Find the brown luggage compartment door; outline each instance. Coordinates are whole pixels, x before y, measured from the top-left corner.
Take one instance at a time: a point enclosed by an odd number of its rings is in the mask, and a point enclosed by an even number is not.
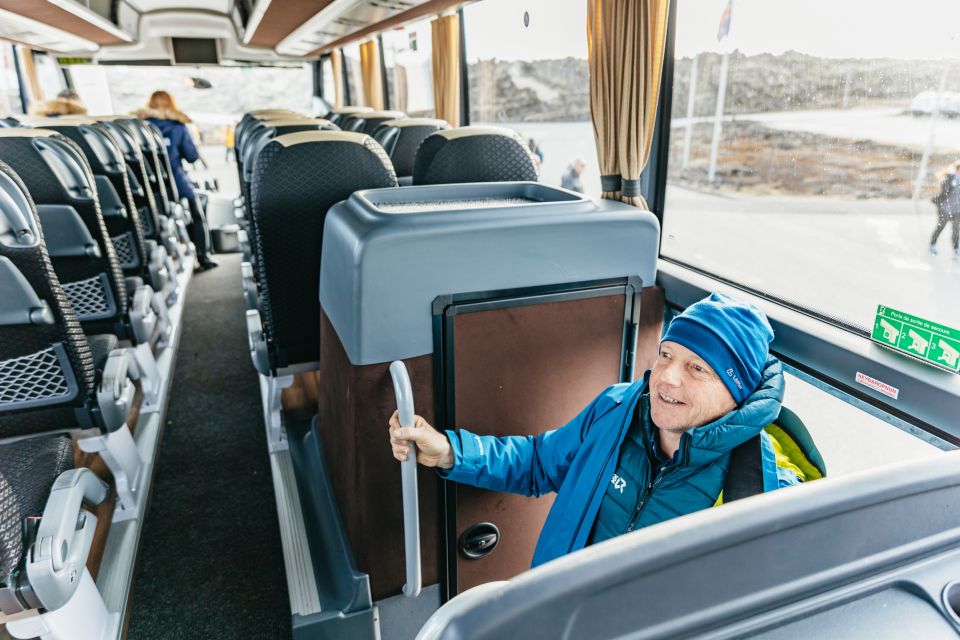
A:
[[[464,299],[439,299],[434,308],[439,343],[435,365],[441,424],[462,427],[483,435],[534,435],[564,425],[608,385],[633,378],[632,357],[640,308],[640,287],[637,279],[578,284],[561,291],[530,290],[492,293]],[[446,482],[444,510],[447,568],[444,574],[447,598],[484,582],[507,579],[529,568],[540,531],[554,498],[552,494],[537,498],[488,491]],[[460,546],[465,532],[481,523],[492,523],[500,531],[495,549],[480,558],[469,558]]]

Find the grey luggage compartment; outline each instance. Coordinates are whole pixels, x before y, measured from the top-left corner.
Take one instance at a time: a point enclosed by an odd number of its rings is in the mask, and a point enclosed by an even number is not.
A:
[[[423,640],[540,637],[591,638],[762,637],[766,638],[909,637],[925,638],[956,637],[960,632],[959,603],[954,593],[952,606],[942,594],[960,578],[960,532],[955,515],[960,511],[960,451],[939,457],[779,491],[684,517],[606,542],[562,558],[503,584],[465,594],[449,617],[441,610],[418,637]]]

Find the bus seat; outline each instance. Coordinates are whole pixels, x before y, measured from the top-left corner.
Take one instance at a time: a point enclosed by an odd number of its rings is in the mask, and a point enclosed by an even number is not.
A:
[[[372,136],[378,126],[384,122],[389,121],[405,119],[407,115],[401,111],[389,110],[387,111],[374,111],[359,113],[352,116],[360,121],[360,127],[358,131]]]
[[[269,126],[255,132],[248,141],[243,154],[246,159],[244,164],[242,190],[244,194],[249,194],[253,177],[253,170],[255,159],[265,145],[277,136],[304,131],[317,131],[322,130],[339,131],[338,127],[324,119],[300,119],[270,121]],[[249,209],[252,199],[248,197],[244,199],[248,219],[247,232],[251,250],[249,258],[251,278],[244,277],[242,281],[248,310],[255,308],[258,297],[256,286],[257,272],[255,268],[257,260],[256,249],[256,236],[257,230],[252,213]]]
[[[326,118],[343,129],[342,119],[343,120],[348,117],[360,113],[370,112],[374,111],[371,107],[351,105],[347,105],[340,107],[335,107]]]
[[[532,154],[522,137],[512,130],[494,127],[463,127],[438,131],[424,139],[417,152],[414,165],[413,184],[418,185],[470,182],[537,181],[538,173]]]
[[[142,464],[126,421],[135,400],[134,380],[139,380],[145,401],[156,404],[161,381],[140,374],[156,370],[155,360],[141,348],[119,349],[114,335],[86,337],[48,259],[34,205],[21,179],[6,165],[0,162],[0,299],[4,300],[0,313],[0,440],[56,432],[85,429],[77,443],[84,451],[110,451],[103,459],[117,480],[122,513],[133,515],[140,493]]]
[[[416,154],[420,145],[426,137],[438,131],[450,128],[445,120],[425,118],[403,118],[405,119],[383,121],[376,129],[372,135],[384,148],[393,163],[401,185],[412,182]]]
[[[167,278],[161,279],[162,271],[150,269],[151,257],[147,247],[141,219],[134,201],[123,154],[110,134],[93,120],[62,122],[55,118],[33,123],[35,127],[53,130],[73,140],[82,150],[94,175],[102,213],[122,268],[126,273],[145,277],[154,289],[160,291],[168,286]]]
[[[265,375],[296,365],[314,368],[319,357],[319,304],[317,294],[321,260],[321,244],[325,217],[330,207],[359,189],[397,186],[392,165],[380,146],[367,135],[334,131],[303,131],[277,137],[264,146],[255,161],[252,185],[252,211],[257,233],[257,266],[261,291],[265,347],[269,361],[257,363],[258,370]]]
[[[81,153],[71,141],[56,132],[38,129],[10,129],[0,132],[0,158],[20,175],[35,202],[44,205],[57,205],[75,212],[95,242],[95,246],[84,254],[60,257],[54,256],[53,261],[64,290],[80,321],[96,330],[111,332],[116,324],[122,324],[128,305],[123,274],[100,211],[93,182]]]

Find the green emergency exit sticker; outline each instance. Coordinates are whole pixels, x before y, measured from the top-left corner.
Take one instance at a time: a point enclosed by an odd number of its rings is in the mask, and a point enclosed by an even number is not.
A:
[[[960,330],[955,329],[892,309],[879,304],[871,337],[874,341],[942,368],[955,372],[960,372]]]

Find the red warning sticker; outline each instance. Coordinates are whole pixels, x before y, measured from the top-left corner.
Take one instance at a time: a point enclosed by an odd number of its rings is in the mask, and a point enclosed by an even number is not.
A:
[[[856,382],[894,399],[898,399],[899,389],[888,384],[866,375],[858,371],[855,378]]]

